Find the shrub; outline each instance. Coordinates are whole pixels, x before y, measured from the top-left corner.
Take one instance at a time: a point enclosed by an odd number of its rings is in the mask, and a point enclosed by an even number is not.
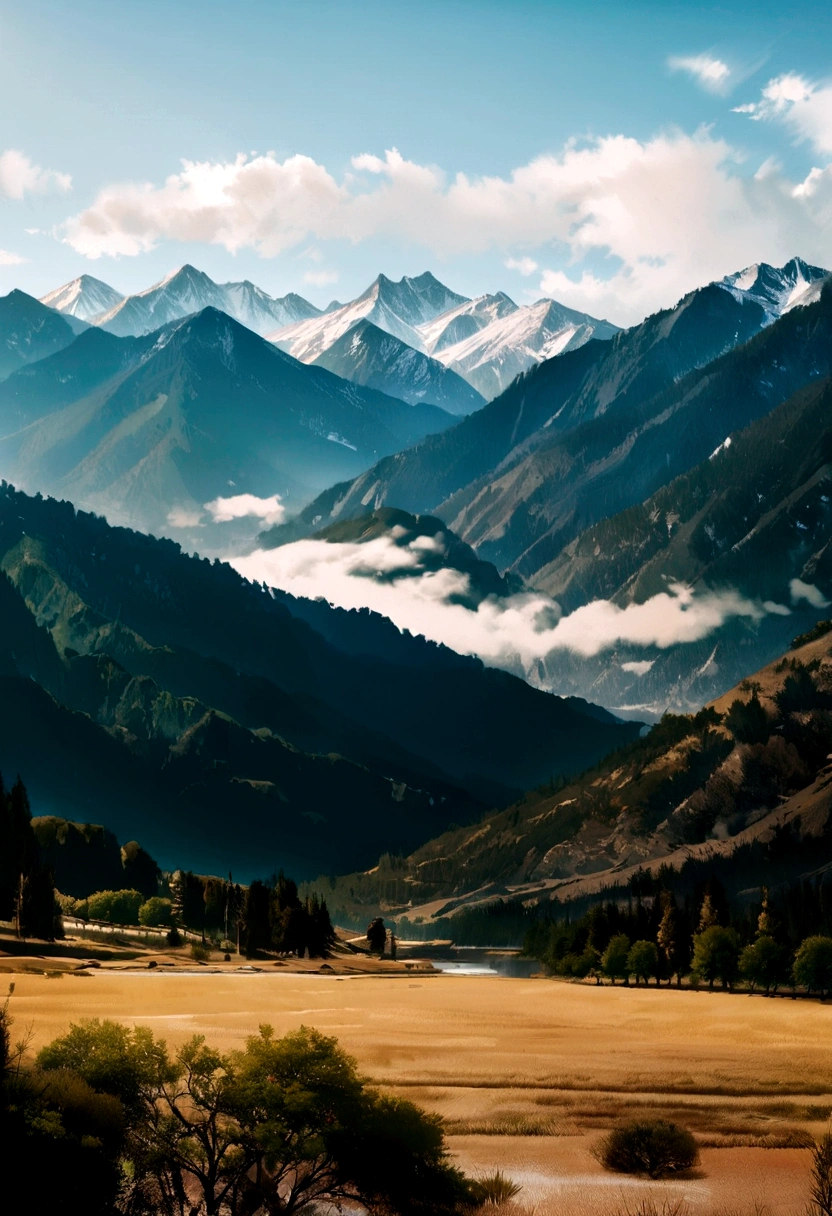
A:
[[[471,1180],[469,1187],[470,1196],[473,1204],[477,1206],[491,1205],[499,1206],[512,1200],[521,1190],[520,1186],[499,1170],[492,1174]]]
[[[811,1187],[811,1196],[813,1203],[813,1209],[821,1216],[832,1216],[832,1132],[827,1131],[813,1149],[812,1158]]]
[[[804,940],[797,951],[793,967],[793,975],[796,984],[805,988],[809,992],[816,991],[822,999],[832,988],[832,938],[820,935],[814,935]]]
[[[182,942],[182,937],[176,925],[173,925],[168,932],[166,936],[167,944],[171,947],[175,948],[181,946]]]
[[[191,958],[195,961],[204,962],[208,960],[210,956],[210,950],[205,946],[199,943],[193,943],[191,946]]]
[[[131,889],[116,891],[101,891],[90,895],[87,901],[89,919],[123,925],[134,925],[138,923],[139,909],[144,901],[141,892]]]
[[[697,1163],[699,1155],[695,1139],[687,1130],[671,1122],[662,1120],[636,1120],[614,1129],[604,1138],[599,1147],[598,1156],[605,1168],[619,1173],[644,1174],[655,1179],[688,1169]]]
[[[138,915],[139,923],[147,927],[170,925],[172,918],[172,904],[169,899],[153,896],[141,905]]]

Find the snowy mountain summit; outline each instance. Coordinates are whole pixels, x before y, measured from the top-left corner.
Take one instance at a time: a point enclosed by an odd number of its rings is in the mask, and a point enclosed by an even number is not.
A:
[[[122,294],[104,282],[89,275],[85,274],[41,297],[40,302],[66,315],[70,315],[91,323],[96,318],[116,307],[124,298]]]
[[[72,314],[119,336],[140,336],[209,307],[217,308],[261,335],[275,327],[319,315],[319,310],[294,292],[280,298],[272,297],[249,281],[221,284],[214,282],[207,274],[187,264],[173,271],[159,282],[138,293],[125,297],[107,285],[86,275],[48,294],[41,302],[66,314]]]
[[[753,300],[764,308],[772,322],[793,308],[810,303],[817,298],[821,283],[828,277],[829,271],[808,264],[796,256],[779,269],[766,263],[755,264],[724,278],[719,284],[740,300],[744,298]]]
[[[283,327],[266,336],[278,346],[303,362],[313,362],[358,322],[366,319],[418,351],[425,352],[417,327],[449,310],[467,302],[467,298],[452,291],[440,283],[430,272],[412,278],[404,277],[396,283],[381,273],[357,299],[310,320]]]

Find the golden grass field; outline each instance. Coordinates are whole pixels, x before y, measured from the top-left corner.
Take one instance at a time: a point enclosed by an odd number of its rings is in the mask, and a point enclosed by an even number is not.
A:
[[[500,1168],[524,1186],[515,1204],[518,1215],[554,1216],[634,1211],[645,1192],[661,1201],[683,1198],[690,1213],[766,1211],[776,1216],[806,1211],[809,1157],[806,1148],[761,1146],[797,1144],[824,1128],[832,1106],[832,1007],[814,1002],[690,991],[599,987],[542,980],[437,975],[345,976],[263,972],[259,974],[101,970],[83,975],[16,973],[12,1010],[17,1034],[31,1027],[33,1050],[65,1030],[72,1019],[95,1016],[148,1025],[174,1046],[196,1032],[223,1049],[238,1045],[265,1020],[282,1033],[305,1023],[337,1037],[371,1079],[445,1116],[453,1152],[465,1168],[480,1173]],[[617,1119],[648,1111],[664,1113],[692,1128],[703,1146],[701,1167],[690,1178],[654,1185],[604,1172],[590,1153],[600,1134]]]

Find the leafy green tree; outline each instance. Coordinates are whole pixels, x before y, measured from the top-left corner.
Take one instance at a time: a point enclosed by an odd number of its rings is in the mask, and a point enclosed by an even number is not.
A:
[[[806,988],[808,993],[815,992],[823,999],[832,989],[832,938],[821,935],[814,935],[804,940],[797,951],[793,966],[793,974],[796,985]]]
[[[152,1102],[160,1086],[175,1075],[164,1041],[155,1039],[150,1029],[143,1027],[130,1028],[110,1020],[86,1019],[70,1025],[69,1031],[42,1049],[37,1057],[37,1067],[44,1073],[63,1070],[74,1073],[97,1091],[117,1097],[134,1119],[148,1102]]]
[[[832,1130],[828,1129],[812,1149],[811,1193],[813,1207],[812,1216],[832,1216]]]
[[[786,963],[786,952],[772,937],[765,935],[758,937],[755,942],[745,947],[739,956],[739,974],[749,985],[752,991],[759,988],[764,990],[766,995],[776,990],[787,972]]]
[[[700,908],[699,929],[700,934],[712,927],[718,925],[718,915],[710,891],[706,891]]]
[[[157,896],[153,896],[141,905],[138,912],[138,919],[140,924],[148,927],[157,926],[169,926],[172,922],[172,904],[169,899]]]
[[[724,988],[731,986],[737,976],[740,945],[739,937],[735,930],[718,925],[712,925],[694,937],[693,966],[694,975],[708,981],[709,989],[713,991],[714,981],[719,980]]]
[[[626,934],[616,934],[610,940],[601,958],[601,967],[604,975],[614,983],[617,978],[621,978],[628,982],[629,978],[629,961],[630,941]]]
[[[121,925],[135,925],[139,923],[139,911],[144,901],[139,890],[99,891],[88,897],[87,903],[87,912],[90,919]]]
[[[268,886],[260,880],[254,880],[246,891],[242,915],[243,927],[243,950],[247,958],[254,957],[259,951],[271,949],[273,940],[272,909],[272,894]]]
[[[440,1120],[399,1099],[382,1096],[364,1086],[354,1063],[333,1040],[305,1027],[278,1040],[265,1025],[242,1051],[221,1055],[196,1037],[179,1050],[175,1079],[163,1081],[155,1096],[154,1108],[132,1133],[134,1176],[132,1202],[164,1213],[278,1213],[290,1216],[316,1206],[359,1205],[376,1212],[395,1212],[403,1216],[457,1211],[472,1196],[464,1178],[447,1163]]]
[[[634,977],[636,984],[642,979],[646,986],[651,976],[655,976],[658,984],[659,962],[659,956],[657,947],[652,941],[644,940],[638,940],[630,948],[627,958],[627,969]]]

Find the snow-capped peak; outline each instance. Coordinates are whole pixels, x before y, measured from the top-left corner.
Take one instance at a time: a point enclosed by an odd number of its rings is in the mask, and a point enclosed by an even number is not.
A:
[[[115,306],[124,298],[121,293],[102,281],[84,273],[77,278],[50,292],[42,298],[40,302],[66,315],[70,315],[84,321],[91,321]]]
[[[746,299],[752,300],[762,306],[771,322],[799,304],[810,302],[806,292],[828,276],[829,271],[810,265],[796,256],[779,268],[766,263],[754,264],[721,280],[718,284],[739,300]]]

